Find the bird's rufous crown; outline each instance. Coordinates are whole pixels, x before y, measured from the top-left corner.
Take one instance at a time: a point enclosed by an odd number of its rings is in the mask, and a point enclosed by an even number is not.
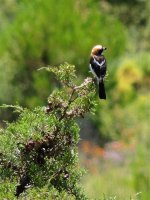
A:
[[[103,52],[103,50],[106,50],[106,47],[104,47],[101,45],[97,45],[93,47],[91,53],[91,55],[98,55],[100,53],[98,52]]]

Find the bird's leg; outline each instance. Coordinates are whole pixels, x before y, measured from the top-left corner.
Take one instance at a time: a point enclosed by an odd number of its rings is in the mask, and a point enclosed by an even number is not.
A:
[[[104,78],[102,77],[100,77],[99,80],[99,82],[102,82]]]
[[[96,77],[94,77],[93,80],[95,84],[96,86],[98,82],[98,81]]]

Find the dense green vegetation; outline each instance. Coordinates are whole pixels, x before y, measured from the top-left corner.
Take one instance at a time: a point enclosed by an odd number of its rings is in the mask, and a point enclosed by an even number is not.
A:
[[[150,107],[149,94],[150,84],[150,45],[149,41],[150,35],[150,2],[147,0],[140,1],[140,0],[127,1],[119,0],[89,0],[85,1],[61,0],[57,1],[51,0],[36,0],[32,1],[22,0],[0,0],[1,5],[0,14],[0,104],[18,104],[33,110],[34,107],[47,105],[47,97],[55,88],[60,86],[57,81],[44,70],[37,71],[38,68],[45,66],[57,66],[63,63],[67,62],[76,66],[77,74],[76,84],[81,83],[85,77],[90,76],[88,65],[91,48],[96,44],[104,44],[108,49],[105,55],[107,59],[108,67],[108,76],[106,80],[107,102],[99,101],[96,108],[95,115],[90,116],[83,121],[79,120],[81,128],[81,137],[87,135],[86,139],[95,142],[103,148],[104,152],[108,150],[106,146],[116,141],[126,146],[118,150],[121,155],[123,162],[102,158],[95,158],[97,161],[95,167],[97,170],[96,175],[99,179],[94,178],[93,171],[88,171],[88,176],[83,179],[83,184],[88,194],[92,198],[105,198],[102,193],[105,193],[106,197],[112,196],[116,196],[121,199],[137,198],[141,199],[148,200],[150,195],[150,163],[149,158],[150,138],[149,133]],[[11,112],[9,109],[0,109],[0,127],[6,126],[5,120],[14,121],[19,115]],[[81,155],[81,163],[89,169],[85,157]],[[118,176],[118,183],[117,181],[112,185],[111,180]],[[39,190],[47,191],[47,185]],[[13,184],[9,190],[15,190]],[[17,125],[11,125],[17,129]],[[8,143],[7,149],[11,148]],[[133,196],[140,192],[140,195]],[[94,156],[96,151],[92,151]],[[33,193],[36,193],[33,188]]]
[[[9,198],[10,199],[15,199],[15,196],[30,199],[47,199],[59,199],[63,198],[68,199],[87,199],[81,190],[81,186],[79,186],[79,181],[83,171],[80,169],[78,161],[77,144],[79,140],[79,128],[74,119],[78,117],[84,117],[85,113],[90,112],[94,109],[95,102],[94,97],[95,95],[94,84],[91,78],[87,78],[81,85],[76,86],[72,80],[76,78],[74,66],[70,66],[67,64],[61,66],[58,68],[45,68],[49,71],[54,73],[63,86],[62,89],[53,91],[48,98],[48,105],[46,108],[42,107],[38,107],[32,110],[26,109],[18,106],[14,106],[15,110],[20,113],[17,122],[7,124],[7,129],[1,129],[0,138],[1,143],[0,146],[0,179],[1,183],[0,194],[1,199]]]

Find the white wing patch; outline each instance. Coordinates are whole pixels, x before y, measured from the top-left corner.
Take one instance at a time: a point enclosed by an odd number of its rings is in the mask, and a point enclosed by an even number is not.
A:
[[[102,67],[105,62],[105,60],[103,60],[100,64],[93,56],[94,61],[97,65],[101,67],[101,65]]]
[[[91,66],[91,63],[89,66],[92,73],[95,77],[97,77],[96,73],[94,71]]]
[[[94,76],[95,78],[96,76],[97,82],[98,84],[100,80],[101,79],[99,79],[94,71],[91,66],[91,63],[89,66],[91,71]]]

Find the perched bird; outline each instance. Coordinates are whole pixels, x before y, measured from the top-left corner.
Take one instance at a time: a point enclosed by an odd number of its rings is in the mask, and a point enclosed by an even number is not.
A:
[[[104,84],[104,78],[106,74],[107,67],[106,60],[103,54],[102,54],[105,49],[106,51],[106,47],[104,47],[101,45],[97,45],[93,47],[91,52],[90,63],[90,69],[94,76],[96,77],[99,89],[99,98],[102,99],[106,99],[106,96]]]

